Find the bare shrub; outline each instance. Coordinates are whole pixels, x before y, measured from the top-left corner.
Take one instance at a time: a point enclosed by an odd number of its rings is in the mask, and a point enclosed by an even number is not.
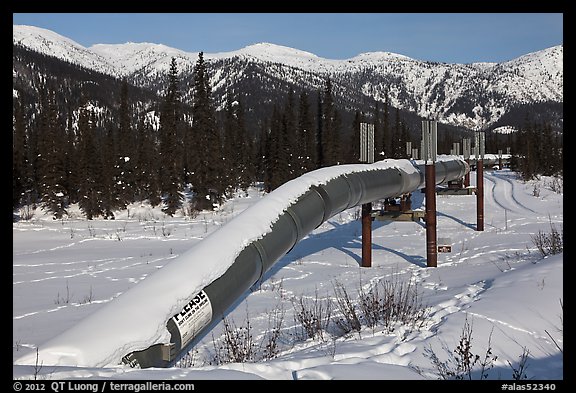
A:
[[[61,296],[59,291],[57,294],[57,296],[54,302],[57,305],[64,304],[68,304],[70,303],[72,299],[72,295],[70,292],[68,281],[66,281],[66,292],[65,296]]]
[[[255,362],[272,359],[278,356],[280,352],[280,340],[282,332],[282,326],[284,322],[285,311],[282,307],[278,307],[269,313],[268,328],[258,340],[255,339],[252,327],[247,312],[245,322],[238,327],[232,318],[223,318],[224,333],[219,339],[212,337],[212,344],[214,349],[214,353],[208,363],[218,365],[229,363],[236,363]]]
[[[528,378],[526,373],[527,365],[527,360],[528,362],[530,351],[525,347],[523,347],[523,353],[519,356],[520,360],[517,366],[514,366],[509,360],[508,363],[512,371],[512,379],[517,380],[523,380]]]
[[[356,306],[350,297],[345,287],[342,283],[335,281],[333,284],[334,292],[340,315],[333,318],[335,324],[345,335],[353,331],[360,331],[361,327],[360,318],[358,314]]]
[[[472,324],[468,322],[467,315],[462,329],[457,347],[451,351],[444,343],[442,347],[448,354],[448,359],[443,361],[438,357],[430,345],[424,349],[424,356],[430,359],[441,379],[447,380],[448,379],[463,380],[465,379],[472,380],[474,369],[480,367],[479,379],[486,379],[488,376],[488,372],[493,366],[498,357],[492,353],[491,343],[492,331],[488,340],[488,347],[483,358],[472,352],[473,328]]]
[[[215,352],[211,364],[219,365],[223,364],[236,362],[240,363],[252,361],[254,356],[256,346],[254,342],[252,328],[248,318],[245,325],[237,327],[233,319],[225,317],[223,320],[224,332],[223,337],[219,340],[212,339]]]
[[[534,183],[533,187],[532,194],[534,197],[539,197],[540,195],[540,185],[538,183]]]
[[[330,300],[325,300],[319,299],[318,290],[316,289],[314,298],[310,300],[301,295],[298,299],[293,299],[292,302],[294,309],[294,320],[299,323],[302,331],[296,333],[296,337],[300,339],[315,338],[323,338],[323,333],[328,327],[332,312],[332,304]]]
[[[563,177],[561,176],[555,176],[557,177],[553,177],[547,185],[552,191],[558,194],[562,194],[563,192]]]
[[[420,328],[428,319],[429,313],[422,301],[422,297],[417,284],[413,284],[412,281],[402,281],[399,275],[394,275],[392,279],[381,281],[368,290],[359,289],[359,307],[361,311],[361,321],[371,328],[380,325],[384,326],[385,332],[392,332],[398,324],[411,328]]]
[[[277,357],[280,352],[279,342],[281,335],[285,314],[285,310],[282,308],[276,308],[271,312],[269,313],[268,328],[264,335],[261,342],[261,346],[264,344],[259,357],[262,360],[268,360]]]
[[[29,221],[30,220],[34,217],[35,211],[35,206],[30,204],[25,205],[19,209],[20,217],[21,220]]]
[[[536,246],[540,253],[543,258],[549,255],[554,255],[563,252],[563,230],[559,231],[550,219],[550,227],[551,229],[549,233],[546,233],[540,230],[537,235],[531,235],[532,242]]]

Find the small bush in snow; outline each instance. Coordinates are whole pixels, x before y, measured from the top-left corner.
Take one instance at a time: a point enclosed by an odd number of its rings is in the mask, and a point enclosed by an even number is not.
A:
[[[551,178],[547,185],[552,191],[558,194],[562,194],[563,192],[563,177],[561,176],[557,176]]]
[[[440,378],[446,380],[452,379],[457,380],[473,380],[473,371],[478,371],[479,379],[487,379],[489,375],[489,371],[493,366],[498,357],[492,353],[491,342],[492,332],[489,337],[487,349],[483,357],[472,352],[473,327],[466,317],[456,349],[450,350],[444,343],[443,348],[448,354],[448,359],[442,362],[430,345],[424,349],[424,356],[430,359],[435,367]]]
[[[350,297],[345,287],[342,283],[336,281],[333,284],[336,300],[340,313],[340,315],[336,316],[333,320],[336,326],[345,334],[347,334],[353,331],[360,331],[361,329],[360,317],[356,306]]]
[[[213,340],[214,349],[215,351],[211,364],[217,365],[236,362],[239,363],[253,361],[256,347],[254,342],[252,328],[248,318],[245,325],[238,327],[231,318],[223,318],[224,334],[220,340]]]
[[[359,288],[359,307],[361,311],[361,321],[369,327],[373,328],[378,325],[382,325],[386,332],[392,332],[398,324],[402,325],[409,328],[419,328],[427,321],[428,315],[428,310],[423,304],[418,286],[410,281],[405,282],[400,280],[400,276],[396,275],[391,279],[381,281],[367,290]]]
[[[540,230],[537,235],[531,235],[533,244],[537,247],[543,258],[549,255],[554,255],[563,252],[563,231],[558,231],[554,224],[550,221],[550,226],[551,230],[550,233],[546,233]]]
[[[294,309],[294,318],[296,322],[300,323],[300,326],[303,331],[303,334],[297,332],[296,336],[303,339],[312,338],[323,338],[323,333],[328,327],[330,321],[332,310],[332,303],[328,300],[319,299],[317,289],[314,298],[310,300],[305,299],[302,295],[297,299],[293,299],[292,302]]]

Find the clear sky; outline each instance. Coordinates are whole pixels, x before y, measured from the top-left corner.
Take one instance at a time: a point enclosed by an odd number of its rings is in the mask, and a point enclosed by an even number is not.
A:
[[[563,13],[330,13],[91,13],[13,13],[13,23],[29,25],[45,28],[67,37],[87,47],[97,43],[149,42],[162,44],[186,51],[212,53],[236,50],[255,43],[268,42],[311,52],[321,57],[332,59],[346,59],[365,52],[382,51],[394,52],[420,60],[454,63],[487,62],[500,62],[510,60],[524,54],[563,44]]]

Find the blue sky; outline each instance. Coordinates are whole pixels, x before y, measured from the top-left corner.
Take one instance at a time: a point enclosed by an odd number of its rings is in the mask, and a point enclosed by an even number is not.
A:
[[[258,42],[268,42],[311,52],[321,57],[332,59],[346,59],[364,52],[385,51],[397,53],[421,60],[455,63],[466,63],[483,61],[500,62],[563,43],[563,13],[313,13],[150,13],[146,14],[126,13],[14,13],[13,24],[23,24],[46,28],[71,39],[86,47],[99,43],[149,42],[162,44],[191,52],[203,51],[209,53],[235,50]]]

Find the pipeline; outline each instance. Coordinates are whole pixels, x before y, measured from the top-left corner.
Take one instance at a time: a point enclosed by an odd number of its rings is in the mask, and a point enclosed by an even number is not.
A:
[[[164,337],[161,342],[151,345],[139,343],[141,350],[132,351],[122,356],[121,362],[134,367],[170,367],[208,331],[220,322],[227,309],[252,286],[259,281],[275,262],[287,253],[305,236],[333,216],[347,209],[380,199],[393,197],[412,192],[425,186],[425,166],[423,161],[396,160],[386,160],[371,164],[344,165],[316,170],[302,176],[320,178],[325,174],[331,173],[323,181],[311,182],[307,189],[288,205],[263,235],[245,245],[224,273],[204,286],[200,291],[196,290],[183,302],[179,299],[179,306],[164,323],[170,338]],[[436,185],[463,178],[469,171],[469,165],[458,156],[440,156],[435,165]],[[84,335],[86,340],[92,339],[86,332],[97,321],[101,325],[103,320],[116,314],[109,312],[106,317],[106,308],[113,305],[113,301],[90,316],[91,322],[67,335],[77,340]],[[46,354],[55,353],[66,343],[67,331],[48,342],[42,352]],[[174,261],[143,281],[149,287],[161,289],[162,270],[171,267]],[[217,238],[224,227],[201,242],[211,239],[211,245],[225,244],[238,239]],[[61,365],[71,361],[77,366],[87,363],[77,355],[69,355],[66,360],[58,359],[51,362]],[[179,257],[195,264],[206,263],[197,255],[191,250]],[[129,337],[125,326],[117,329],[122,337],[113,337],[119,342]],[[15,363],[26,364],[38,360],[34,355]],[[275,198],[274,191],[249,209],[256,208],[268,198]],[[105,365],[112,361],[110,357],[90,366]],[[119,301],[138,288],[139,284],[114,301]],[[326,170],[337,167],[337,175]],[[50,356],[47,356],[44,365],[50,364]],[[133,296],[142,296],[143,290],[139,292]],[[242,217],[238,216],[227,225]],[[110,319],[109,324],[118,323]],[[299,178],[285,184],[289,185]],[[146,298],[141,302],[146,305]]]

